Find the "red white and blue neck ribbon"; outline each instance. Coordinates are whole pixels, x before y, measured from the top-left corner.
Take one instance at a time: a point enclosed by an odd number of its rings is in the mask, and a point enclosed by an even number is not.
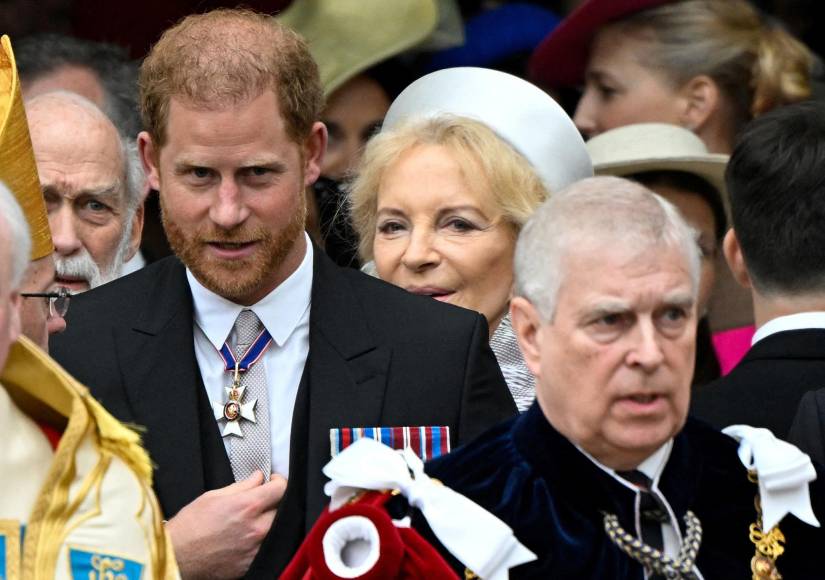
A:
[[[246,371],[260,359],[271,344],[273,339],[269,332],[264,328],[262,331],[244,353],[239,361],[236,358],[229,345],[225,342],[219,351],[219,353],[224,362],[226,371],[234,372],[237,364],[237,370],[241,372]]]
[[[273,340],[268,331],[264,328],[241,357],[238,361],[226,341],[218,352],[224,363],[225,370],[234,374],[231,386],[225,389],[228,399],[222,403],[211,403],[215,419],[226,421],[221,437],[232,435],[243,437],[240,425],[240,419],[245,419],[253,423],[256,422],[255,413],[256,399],[248,400],[243,403],[245,387],[240,385],[240,372],[246,371],[259,361]]]

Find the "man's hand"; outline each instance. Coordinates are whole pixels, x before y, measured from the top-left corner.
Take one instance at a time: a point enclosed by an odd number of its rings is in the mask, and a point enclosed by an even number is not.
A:
[[[165,525],[170,536],[182,578],[224,579],[239,578],[246,572],[271,526],[286,487],[287,479],[274,473],[269,482],[263,483],[262,472],[257,472],[248,478],[223,488],[204,493],[182,509]]]

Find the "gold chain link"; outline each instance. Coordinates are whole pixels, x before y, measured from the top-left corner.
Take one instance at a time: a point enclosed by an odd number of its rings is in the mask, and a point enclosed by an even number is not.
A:
[[[762,529],[762,514],[760,498],[757,492],[754,502],[756,512],[756,522],[749,525],[749,538],[755,547],[755,553],[751,561],[752,580],[781,580],[782,577],[776,566],[776,559],[784,553],[785,549],[784,545],[785,541],[784,535],[776,525],[766,533]],[[748,477],[751,482],[758,484],[758,479],[754,470],[748,471]]]

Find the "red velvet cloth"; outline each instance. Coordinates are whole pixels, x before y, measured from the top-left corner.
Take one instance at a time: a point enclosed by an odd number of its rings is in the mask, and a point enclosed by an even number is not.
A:
[[[389,492],[367,492],[355,502],[346,505],[331,513],[325,509],[282,576],[281,580],[334,580],[342,577],[334,574],[326,564],[322,542],[325,534],[331,525],[340,519],[352,516],[362,516],[367,518],[376,526],[380,540],[380,555],[377,562],[369,571],[357,577],[358,580],[375,580],[393,578],[405,580],[421,579],[436,580],[456,580],[458,577],[436,550],[413,529],[395,526],[386,510],[384,505],[391,496]]]

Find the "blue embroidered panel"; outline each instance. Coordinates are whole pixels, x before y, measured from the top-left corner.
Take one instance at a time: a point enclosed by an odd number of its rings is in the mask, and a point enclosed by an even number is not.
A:
[[[6,580],[7,574],[6,565],[7,567],[6,558],[6,543],[7,538],[4,534],[0,534],[0,580]]]
[[[123,558],[98,552],[92,552],[80,549],[70,548],[69,553],[70,566],[73,580],[102,580],[106,579],[121,580],[140,580],[143,569],[143,564]]]

